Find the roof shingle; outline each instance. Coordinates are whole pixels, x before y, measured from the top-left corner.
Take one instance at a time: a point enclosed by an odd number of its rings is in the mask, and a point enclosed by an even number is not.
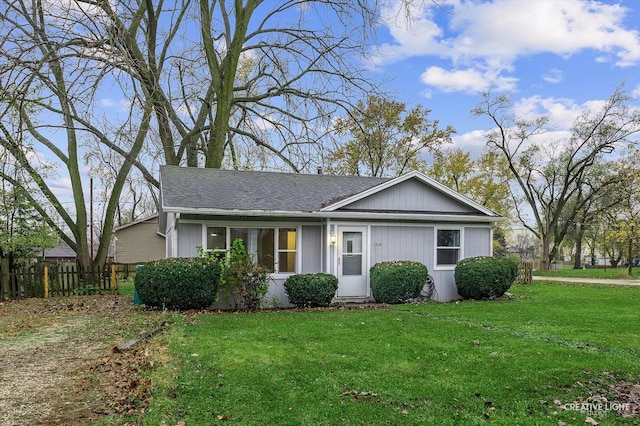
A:
[[[193,168],[174,166],[160,166],[160,179],[163,208],[213,209],[259,211],[282,211],[315,212],[329,204],[374,187],[391,179],[388,178],[302,174]]]

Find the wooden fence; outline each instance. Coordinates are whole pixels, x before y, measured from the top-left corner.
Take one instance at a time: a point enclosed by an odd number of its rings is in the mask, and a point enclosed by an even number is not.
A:
[[[518,276],[516,279],[516,283],[523,284],[527,285],[532,283],[532,278],[533,262],[527,261],[523,261],[518,263]]]
[[[3,262],[0,266],[0,301],[15,298],[34,297],[67,296],[77,294],[91,294],[102,293],[115,290],[117,278],[128,278],[135,275],[135,265],[125,264],[109,264],[101,270],[83,270],[74,262],[44,263],[38,263],[9,270],[7,262]]]

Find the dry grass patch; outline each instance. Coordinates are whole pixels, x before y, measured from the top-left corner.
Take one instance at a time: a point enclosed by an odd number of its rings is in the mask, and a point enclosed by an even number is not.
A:
[[[167,313],[146,311],[133,304],[131,296],[77,296],[68,298],[16,300],[0,303],[0,424],[31,424],[46,425],[69,424],[87,424],[98,420],[110,413],[136,410],[144,406],[151,384],[142,379],[141,370],[149,367],[150,349],[144,344],[124,354],[113,354],[111,349],[115,344],[132,337],[167,320]]]

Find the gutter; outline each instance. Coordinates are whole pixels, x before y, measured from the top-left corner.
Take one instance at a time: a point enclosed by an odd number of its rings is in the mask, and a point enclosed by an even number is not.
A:
[[[422,221],[445,222],[479,222],[488,223],[505,222],[507,218],[500,216],[470,215],[462,214],[435,214],[368,212],[347,212],[335,211],[329,212],[319,211],[315,212],[303,211],[282,211],[260,210],[236,210],[201,208],[184,208],[168,207],[164,206],[162,211],[186,214],[203,215],[230,216],[267,217],[290,217],[333,219],[354,219],[361,220],[365,219],[376,220],[403,220]]]

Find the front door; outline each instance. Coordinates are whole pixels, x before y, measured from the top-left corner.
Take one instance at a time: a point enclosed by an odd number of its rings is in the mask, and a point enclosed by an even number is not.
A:
[[[337,297],[367,297],[368,293],[368,288],[366,264],[367,254],[366,227],[344,227],[340,226],[338,229],[338,242],[337,265],[339,284],[337,292]]]

